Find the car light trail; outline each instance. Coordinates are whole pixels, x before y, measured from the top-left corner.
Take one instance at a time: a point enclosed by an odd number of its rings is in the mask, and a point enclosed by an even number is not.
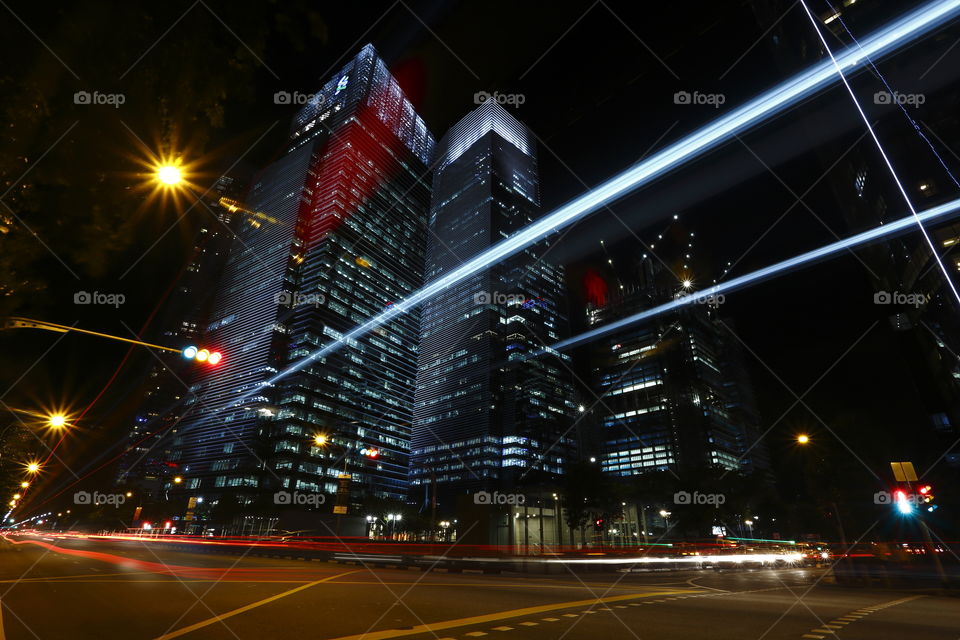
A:
[[[804,0],[801,0],[801,4],[820,40],[828,54],[832,64],[850,96],[874,143],[882,157],[886,166],[930,249],[932,255],[943,274],[946,282],[959,304],[960,302],[960,295],[952,281],[949,273],[939,255],[937,249],[918,216],[911,199],[907,193],[889,157],[874,130],[836,57],[820,29],[819,25]]]
[[[746,286],[802,266],[812,264],[847,249],[868,243],[915,227],[919,223],[936,220],[960,212],[960,199],[956,199],[917,214],[916,219],[911,215],[788,259],[758,270],[682,297],[551,345],[550,350],[558,351],[595,339],[637,323],[717,295],[725,294]]]
[[[342,343],[352,341],[446,289],[568,226],[616,199],[623,196],[729,140],[735,135],[783,111],[838,80],[833,62],[824,61],[780,84],[706,126],[681,139],[634,166],[566,204],[464,263],[446,275],[414,292],[388,309],[344,334],[341,339],[328,344],[241,395],[232,405],[237,406],[256,393],[339,348]],[[842,54],[836,61],[841,69],[853,70],[867,56],[879,57],[941,27],[960,12],[960,0],[948,0],[929,3],[882,28],[862,41],[859,50]]]

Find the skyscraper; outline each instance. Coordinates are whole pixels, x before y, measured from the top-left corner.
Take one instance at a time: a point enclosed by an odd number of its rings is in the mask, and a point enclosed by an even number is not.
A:
[[[733,470],[766,471],[770,468],[765,449],[759,442],[759,424],[752,391],[735,338],[716,315],[715,308],[722,300],[709,298],[672,313],[627,328],[595,343],[592,347],[594,393],[603,400],[595,407],[597,432],[590,442],[603,470],[613,475],[628,476],[654,471],[722,467]],[[685,292],[673,273],[649,256],[638,259],[632,276],[601,306],[593,305],[589,321],[594,324],[606,323],[651,308]]]
[[[417,312],[403,314],[362,339],[341,344],[336,352],[314,361],[276,384],[267,382],[286,366],[293,365],[420,286],[430,188],[425,176],[435,141],[373,47],[368,44],[318,91],[294,117],[286,153],[257,175],[243,208],[243,224],[219,286],[212,319],[204,334],[204,346],[224,353],[219,366],[205,369],[192,388],[198,397],[175,442],[187,495],[205,500],[196,515],[222,521],[259,499],[266,509],[273,491],[334,492],[340,472],[350,471],[353,493],[400,499],[405,493],[419,319]],[[313,439],[322,433],[327,442],[319,447]]]
[[[553,355],[528,359],[526,355],[558,340],[567,320],[561,310],[563,269],[543,259],[548,245],[535,246],[438,294],[423,306],[411,456],[411,493],[422,500],[425,486],[434,486],[443,506],[452,506],[453,495],[479,489],[509,487],[532,472],[554,474],[561,472],[571,447],[574,406],[571,386],[563,364]],[[437,148],[427,244],[426,279],[429,283],[534,220],[539,214],[540,197],[535,139],[526,127],[495,102],[487,101],[468,114],[443,137]]]

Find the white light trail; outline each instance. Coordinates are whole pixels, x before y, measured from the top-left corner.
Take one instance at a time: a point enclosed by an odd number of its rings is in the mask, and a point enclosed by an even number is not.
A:
[[[779,113],[837,80],[833,65],[824,61],[778,85],[706,126],[690,134],[595,188],[576,198],[478,255],[348,332],[341,339],[326,345],[240,396],[233,405],[240,404],[254,394],[339,348],[342,343],[354,340],[446,289],[564,228],[613,201],[696,158],[711,149],[728,141],[735,135]],[[960,0],[942,0],[928,3],[866,37],[857,51],[845,53],[836,61],[842,69],[853,70],[865,56],[879,57],[941,27],[960,13]]]
[[[944,276],[947,283],[959,305],[960,303],[960,295],[952,281],[949,273],[942,261],[934,244],[919,218],[914,206],[888,156],[864,111],[834,54],[821,31],[817,21],[804,0],[800,1],[817,35],[828,54],[837,74],[842,81],[866,127],[871,137],[882,157],[896,185],[908,207]]]
[[[907,216],[842,240],[838,241],[724,282],[602,326],[554,344],[548,349],[558,351],[587,342],[617,331],[633,324],[638,323],[691,304],[697,303],[714,296],[728,293],[746,286],[802,266],[811,264],[845,250],[912,228],[918,223],[936,220],[960,212],[960,199],[956,199],[920,213],[917,217]]]

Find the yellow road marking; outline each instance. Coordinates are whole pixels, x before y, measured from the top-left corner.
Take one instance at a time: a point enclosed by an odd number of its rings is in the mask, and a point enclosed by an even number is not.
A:
[[[327,582],[336,578],[358,572],[359,570],[352,570],[308,583],[281,593],[258,601],[228,612],[160,636],[154,640],[167,640],[178,637],[242,613],[311,587],[321,583]]]
[[[653,596],[672,595],[682,593],[691,593],[685,589],[684,591],[667,591],[651,592],[644,594],[630,594],[585,600],[573,601],[502,611],[494,613],[443,621],[415,626],[409,629],[400,630],[396,629],[371,632],[340,637],[330,640],[383,640],[425,633],[431,633],[441,630],[487,623],[563,609],[595,605]],[[464,635],[474,635],[481,632],[473,632]],[[576,614],[564,614],[569,617]]]

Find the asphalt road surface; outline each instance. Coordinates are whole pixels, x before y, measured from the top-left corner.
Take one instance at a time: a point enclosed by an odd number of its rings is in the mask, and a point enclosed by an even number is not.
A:
[[[19,537],[0,540],[0,640],[82,638],[245,640],[283,638],[354,640],[537,639],[549,640],[678,639],[743,640],[779,639],[920,640],[960,640],[960,599],[913,593],[837,587],[822,569],[807,568],[647,573],[478,574],[376,568],[312,561],[170,551],[150,542],[112,542]]]

